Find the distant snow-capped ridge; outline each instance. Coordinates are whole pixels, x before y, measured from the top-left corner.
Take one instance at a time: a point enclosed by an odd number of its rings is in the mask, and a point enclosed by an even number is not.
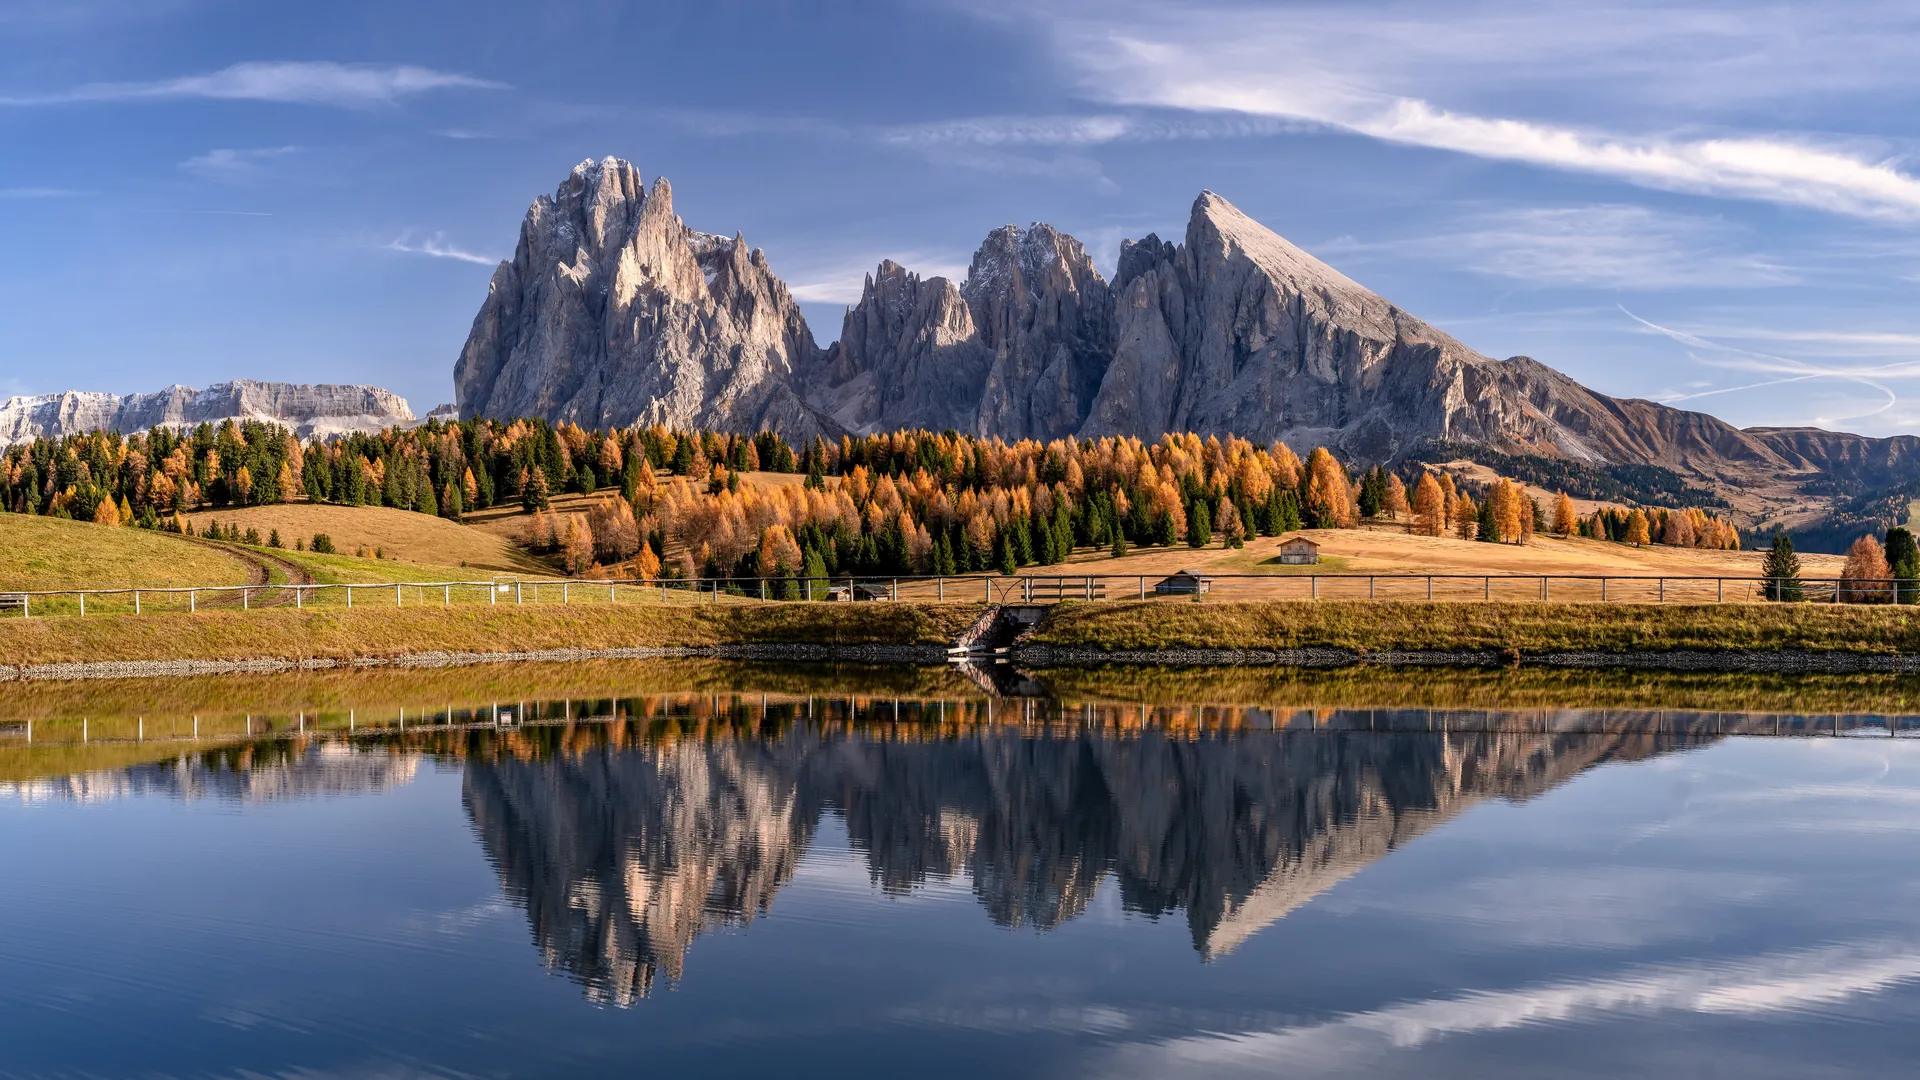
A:
[[[281,424],[300,438],[326,437],[414,423],[415,419],[406,400],[386,390],[364,385],[308,385],[235,380],[197,389],[176,384],[158,392],[126,395],[83,391],[9,398],[0,408],[0,447],[43,437],[54,438],[100,430],[131,434],[159,427],[189,427],[204,423],[257,420]]]

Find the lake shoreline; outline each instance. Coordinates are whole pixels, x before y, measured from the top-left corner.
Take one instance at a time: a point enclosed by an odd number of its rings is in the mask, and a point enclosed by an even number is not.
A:
[[[1008,657],[1024,668],[1119,666],[1216,667],[1550,668],[1795,674],[1920,672],[1920,607],[1784,604],[1674,605],[1323,601],[1221,602],[1062,602],[1012,642]],[[807,604],[732,601],[706,604],[291,609],[12,619],[0,623],[0,682],[272,673],[378,667],[425,668],[525,662],[689,658],[917,665],[944,663],[953,644],[979,634],[986,606],[976,603]]]

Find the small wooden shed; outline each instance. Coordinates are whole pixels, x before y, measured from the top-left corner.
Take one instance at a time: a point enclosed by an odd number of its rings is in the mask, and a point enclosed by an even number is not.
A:
[[[1309,538],[1302,536],[1293,536],[1282,540],[1278,546],[1279,561],[1283,564],[1310,565],[1319,562],[1319,545]]]
[[[1155,594],[1160,595],[1202,595],[1210,590],[1211,580],[1203,576],[1196,570],[1184,569],[1178,571],[1155,584]]]

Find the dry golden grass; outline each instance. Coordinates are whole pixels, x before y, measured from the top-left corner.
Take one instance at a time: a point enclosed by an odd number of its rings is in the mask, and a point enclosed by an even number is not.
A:
[[[1590,575],[1724,577],[1758,577],[1764,551],[1733,552],[1651,545],[1637,548],[1603,541],[1538,535],[1526,545],[1484,543],[1411,535],[1394,526],[1357,529],[1300,531],[1321,545],[1322,564],[1313,567],[1283,566],[1274,561],[1279,540],[1262,536],[1238,551],[1215,545],[1200,550],[1186,547],[1136,549],[1121,560],[1092,552],[1081,552],[1068,564],[1072,573],[1162,576],[1180,568],[1196,568],[1212,574],[1321,573]],[[1845,562],[1841,556],[1801,554],[1803,574],[1808,577],[1837,576]],[[1022,573],[1060,573],[1056,568],[1030,568]]]
[[[1138,601],[1063,604],[1032,635],[1034,643],[1115,650],[1211,648],[1272,649],[1319,646],[1369,650],[1518,650],[1524,653],[1576,650],[1628,653],[1679,650],[1757,650],[1804,649],[1886,654],[1920,652],[1920,607],[1873,605],[1750,604],[1704,605],[1371,602],[1331,600],[1318,602],[1238,602]]]
[[[15,665],[132,660],[343,659],[389,657],[433,651],[499,653],[564,648],[680,647],[760,643],[948,645],[979,615],[977,605],[741,603],[583,605],[411,607],[360,604],[351,609],[332,607],[102,617],[0,620],[0,664]]]
[[[210,520],[237,526],[242,532],[253,527],[264,540],[272,530],[278,529],[284,547],[291,550],[296,539],[310,541],[315,532],[329,534],[337,551],[351,553],[362,547],[383,549],[388,558],[428,566],[469,568],[488,572],[546,574],[552,571],[493,530],[463,525],[429,515],[385,507],[359,507],[299,502],[254,507],[200,511],[186,516],[196,531],[204,530]]]
[[[219,549],[153,531],[127,527],[109,527],[53,518],[0,513],[0,590],[73,587],[107,588],[201,584],[242,584],[248,580],[247,564]]]

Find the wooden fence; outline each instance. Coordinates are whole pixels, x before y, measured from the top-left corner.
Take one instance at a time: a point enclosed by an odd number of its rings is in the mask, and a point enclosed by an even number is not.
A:
[[[613,581],[507,578],[469,581],[33,589],[0,592],[0,617],[30,617],[325,606],[451,607],[455,604],[600,604],[789,601],[888,601],[1047,604],[1061,601],[1180,600],[1326,600],[1712,604],[1761,602],[1776,598],[1818,602],[1911,602],[1920,598],[1920,580],[1800,579],[1791,583],[1754,577],[1552,575],[1338,574],[1071,575],[1051,574],[813,578],[717,578]]]

